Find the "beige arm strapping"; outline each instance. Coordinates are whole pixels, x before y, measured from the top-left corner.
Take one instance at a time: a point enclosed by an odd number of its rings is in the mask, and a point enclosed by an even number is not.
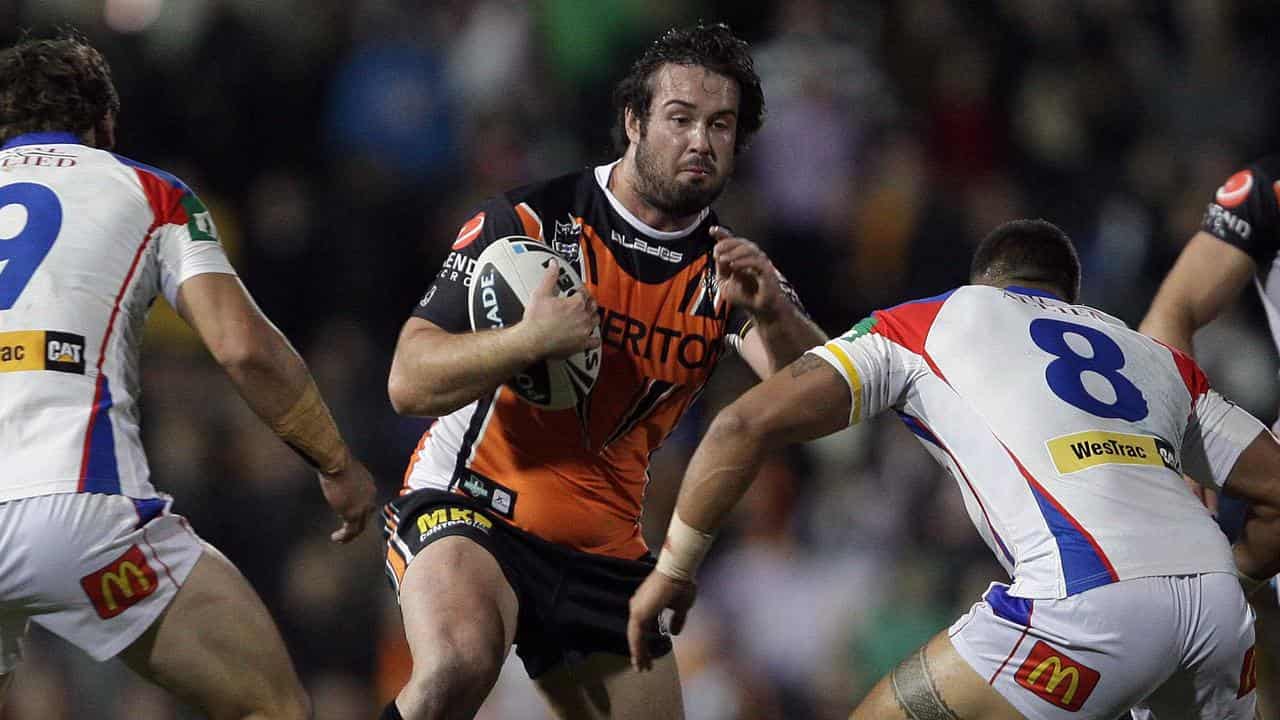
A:
[[[314,382],[308,379],[302,394],[292,407],[279,417],[268,422],[269,427],[285,442],[321,473],[331,475],[344,471],[349,461],[347,448],[327,407],[322,399]]]

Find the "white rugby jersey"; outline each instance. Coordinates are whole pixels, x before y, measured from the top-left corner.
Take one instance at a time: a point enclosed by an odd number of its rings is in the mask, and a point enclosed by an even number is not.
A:
[[[1069,304],[1035,289],[965,286],[943,295],[876,312],[845,335],[811,351],[831,364],[848,382],[852,395],[851,423],[892,408],[957,481],[973,524],[1013,579],[1009,594],[1027,598],[1061,598],[1119,580],[1155,575],[1235,572],[1228,541],[1198,499],[1185,487],[1181,472],[1184,458],[1199,467],[1195,477],[1220,488],[1241,452],[1265,427],[1211,389],[1203,372],[1189,357],[1127,328],[1122,322],[1090,307]]]
[[[147,310],[161,291],[175,307],[178,288],[189,277],[208,272],[233,274],[206,208],[182,182],[167,174],[84,144],[69,133],[36,133],[13,138],[0,149],[0,501],[61,492],[109,493],[144,499],[154,497],[138,424],[139,344]]]

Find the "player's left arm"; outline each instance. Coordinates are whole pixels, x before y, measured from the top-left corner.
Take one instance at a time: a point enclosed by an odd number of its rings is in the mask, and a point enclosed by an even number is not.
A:
[[[733,235],[729,230],[719,226],[711,228],[711,235],[717,241],[713,251],[722,297],[736,307],[743,308],[751,317],[751,326],[738,348],[741,356],[759,377],[767,378],[799,357],[807,350],[826,341],[827,337],[808,317],[790,288],[764,252],[753,241]]]
[[[651,629],[664,608],[674,610],[671,632],[679,633],[694,598],[693,575],[712,542],[712,534],[753,481],[764,457],[789,443],[816,439],[848,426],[853,400],[846,380],[828,362],[813,354],[806,354],[746,393],[716,416],[691,461],[657,566],[631,599],[628,635],[633,663],[638,670],[649,669],[650,659],[644,638],[647,627]]]

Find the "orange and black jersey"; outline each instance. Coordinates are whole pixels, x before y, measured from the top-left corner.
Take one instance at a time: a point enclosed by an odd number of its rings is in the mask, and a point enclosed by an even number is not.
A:
[[[547,412],[524,402],[504,387],[437,421],[424,436],[405,475],[407,488],[446,488],[475,497],[515,525],[548,540],[588,552],[635,559],[647,552],[638,527],[649,459],[698,396],[727,347],[735,347],[750,329],[749,315],[719,299],[709,229],[718,222],[707,210],[689,227],[677,232],[659,232],[636,219],[606,190],[611,164],[527,186],[488,201],[461,229],[441,271],[413,314],[452,332],[469,332],[467,289],[479,253],[492,241],[510,235],[526,235],[543,241],[573,263],[599,307],[603,346],[601,372],[583,408]]]

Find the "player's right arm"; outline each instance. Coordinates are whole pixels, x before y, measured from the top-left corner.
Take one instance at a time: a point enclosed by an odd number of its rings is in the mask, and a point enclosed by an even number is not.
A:
[[[1216,318],[1222,310],[1237,298],[1255,272],[1255,262],[1245,251],[1202,230],[1192,237],[1167,275],[1140,326],[1139,331],[1190,354],[1192,350],[1192,339],[1196,331]]]
[[[532,296],[520,321],[506,328],[474,332],[468,310],[471,277],[482,251],[497,239],[515,235],[541,235],[537,226],[528,225],[506,197],[489,198],[459,231],[440,272],[400,332],[388,379],[388,393],[394,410],[401,415],[442,417],[484,396],[538,360],[564,357],[599,344],[599,339],[591,337],[597,322],[595,302],[586,291],[560,298],[555,286],[556,270],[550,267]]]
[[[559,269],[552,266],[532,296],[521,321],[507,328],[482,332],[451,332],[424,318],[411,316],[402,329],[393,359],[388,382],[388,392],[394,409],[400,414],[438,417],[449,413],[483,396],[537,360],[549,358],[563,358],[583,350],[599,346],[599,337],[594,332],[597,322],[595,301],[585,292],[566,297],[559,297],[556,283]]]
[[[177,290],[176,309],[201,338],[251,409],[282,439],[318,472],[322,493],[344,524],[330,536],[337,542],[347,542],[360,534],[373,507],[376,491],[369,471],[350,453],[304,362],[280,331],[262,314],[236,275],[211,272],[188,278]]]

